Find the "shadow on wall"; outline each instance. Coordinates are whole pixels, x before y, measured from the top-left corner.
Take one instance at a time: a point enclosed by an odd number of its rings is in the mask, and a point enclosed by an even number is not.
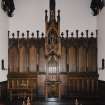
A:
[[[3,81],[5,82],[0,82],[0,105],[9,105],[9,100],[7,96],[8,96],[7,89],[7,81]]]

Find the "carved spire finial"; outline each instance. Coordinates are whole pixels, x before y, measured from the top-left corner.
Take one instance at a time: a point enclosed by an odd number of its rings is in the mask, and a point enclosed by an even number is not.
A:
[[[55,0],[50,0],[50,10],[55,10]]]
[[[55,0],[50,0],[50,6],[49,4],[50,8],[49,6],[50,10],[50,18],[51,22],[53,20],[55,20]]]

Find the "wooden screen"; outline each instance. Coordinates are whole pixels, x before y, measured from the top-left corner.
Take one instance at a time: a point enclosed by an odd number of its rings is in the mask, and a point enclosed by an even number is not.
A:
[[[96,39],[94,38],[84,39],[86,38],[82,39],[81,38],[79,39],[68,39],[69,42],[73,40],[72,44],[71,42],[70,45],[68,43],[67,52],[67,57],[66,62],[64,58],[64,63],[65,61],[68,65],[69,72],[96,72],[97,68],[97,52]]]
[[[86,72],[86,67],[87,61],[86,56],[87,58],[86,48],[82,47],[80,47],[79,50],[78,54],[79,52],[78,56],[79,54],[79,72]]]
[[[8,51],[8,60],[9,60],[8,64],[9,72],[21,72],[19,73],[26,72],[36,72],[37,68],[37,49],[35,45],[33,44],[35,43],[30,43],[30,45],[28,45],[28,41],[27,41],[24,39],[19,39],[21,40],[17,39],[10,39],[10,40],[9,44],[10,43]],[[28,40],[31,41],[31,40],[32,39]]]
[[[31,38],[27,37],[28,38],[9,38],[9,42],[8,55],[9,60],[8,64],[9,64],[8,85],[8,89],[12,90],[11,91],[11,94],[14,93],[14,90],[17,89],[16,92],[22,89],[21,85],[25,85],[22,87],[27,90],[31,88],[33,90],[37,88],[36,93],[41,96],[45,95],[45,91],[44,91],[47,78],[50,81],[60,81],[59,86],[61,87],[60,91],[63,96],[70,96],[72,92],[73,93],[82,92],[82,93],[89,92],[89,93],[94,92],[97,90],[98,79],[97,66],[97,38],[92,37],[94,36],[88,37],[83,37],[83,36],[79,38],[78,36],[76,37],[59,37],[61,41],[61,55],[56,54],[53,52],[46,56],[45,51],[45,37],[40,38],[38,37],[36,38],[32,36]],[[55,63],[51,61],[49,64],[49,59],[52,55],[54,57],[56,62]],[[32,90],[30,93],[32,94]]]

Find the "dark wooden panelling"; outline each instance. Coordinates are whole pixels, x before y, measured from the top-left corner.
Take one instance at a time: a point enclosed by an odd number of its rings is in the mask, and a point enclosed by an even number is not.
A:
[[[17,73],[19,74],[15,73],[12,73],[8,74],[8,91],[10,94],[11,101],[13,97],[16,96],[22,96],[20,97],[30,96],[31,100],[33,96],[33,92],[37,89],[37,75],[34,73]]]
[[[68,90],[71,93],[86,93],[84,92],[91,94],[89,93],[93,93],[98,89],[96,89],[98,77],[97,72],[97,47],[96,38],[70,38],[68,37],[67,39],[62,37],[61,40],[61,56],[57,58],[57,68],[59,68],[59,75],[61,74],[65,74],[61,76],[60,77],[60,81],[64,84],[59,85],[61,86],[61,95],[63,96],[67,95]],[[34,88],[35,87],[31,84],[36,84],[35,85],[37,95],[41,95],[44,96],[45,94],[43,89],[45,88],[44,86],[46,79],[46,74],[48,70],[48,61],[46,56],[45,55],[45,51],[44,47],[45,41],[44,37],[35,39],[37,38],[32,37],[27,39],[23,38],[18,39],[18,38],[9,39],[9,65],[8,84],[8,89],[12,91],[16,90],[16,88],[18,84],[22,84],[23,81],[25,85],[27,83],[30,81],[30,85],[30,87]],[[34,78],[36,82],[34,83],[33,77]],[[36,76],[38,75],[36,74],[41,74],[40,76]],[[41,80],[42,78],[43,82],[41,82]],[[43,85],[38,85],[41,83]],[[27,88],[26,88],[24,89],[29,89]],[[42,75],[43,73],[43,76],[41,76]],[[50,76],[52,79],[51,75]]]
[[[69,68],[69,72],[76,72],[77,65],[76,58],[76,48],[74,47],[70,47],[69,50],[69,55],[67,56],[68,60]]]

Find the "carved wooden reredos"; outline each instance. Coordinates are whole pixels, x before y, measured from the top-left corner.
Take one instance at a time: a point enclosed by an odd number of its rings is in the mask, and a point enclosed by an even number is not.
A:
[[[41,37],[39,37],[39,33],[37,30],[37,34],[26,31],[28,33],[22,33],[19,31],[17,31],[17,35],[15,37],[14,33],[9,32],[9,36],[11,35],[11,37],[9,37],[9,50],[8,48],[9,58],[9,72],[25,72],[23,71],[30,72],[32,69],[32,72],[37,72],[37,71],[41,72],[45,72],[45,65],[47,57],[50,56],[54,55],[58,57],[61,61],[61,65],[64,65],[65,70],[61,72],[65,72],[67,71],[72,72],[72,69],[75,73],[77,71],[83,72],[87,72],[97,70],[97,37],[93,37],[96,36],[97,31],[93,33],[92,31],[89,37],[88,31],[87,29],[85,33],[81,32],[81,36],[80,37],[78,36],[79,30],[75,30],[77,31],[75,33],[71,32],[70,35],[68,31],[66,31],[66,37],[63,37],[63,32],[59,35],[58,39],[54,39],[56,41],[54,42],[50,42],[51,40],[46,35],[45,38],[43,33]],[[74,34],[77,37],[73,37]],[[67,67],[66,69],[66,64],[68,65]],[[48,34],[51,35],[53,34]],[[56,35],[55,33],[54,35]],[[54,37],[56,38],[56,36]],[[73,62],[73,66],[72,64]],[[43,71],[42,69],[43,67]],[[73,70],[74,69],[76,70]],[[81,71],[82,70],[84,71]]]
[[[52,86],[53,88],[54,85],[59,92],[60,93],[56,92],[61,96],[65,95],[70,96],[69,91],[70,93],[74,92],[74,93],[78,92],[82,93],[83,92],[87,92],[91,93],[96,91],[98,87],[97,86],[98,75],[97,68],[97,36],[98,32],[96,29],[93,33],[87,29],[82,31],[77,29],[72,31],[66,30],[66,32],[60,32],[60,10],[58,10],[58,14],[56,19],[55,10],[55,0],[50,0],[50,14],[48,18],[47,11],[46,9],[45,12],[45,32],[40,34],[39,30],[35,33],[28,30],[24,33],[18,30],[18,31],[14,33],[10,31],[8,31],[8,58],[9,62],[8,63],[8,87],[11,97],[11,99],[13,94],[18,95],[16,94],[21,93],[21,95],[24,95],[24,93],[33,97],[33,89],[34,91],[34,95],[44,96],[48,97],[50,93],[49,94],[49,90],[53,90]]]

